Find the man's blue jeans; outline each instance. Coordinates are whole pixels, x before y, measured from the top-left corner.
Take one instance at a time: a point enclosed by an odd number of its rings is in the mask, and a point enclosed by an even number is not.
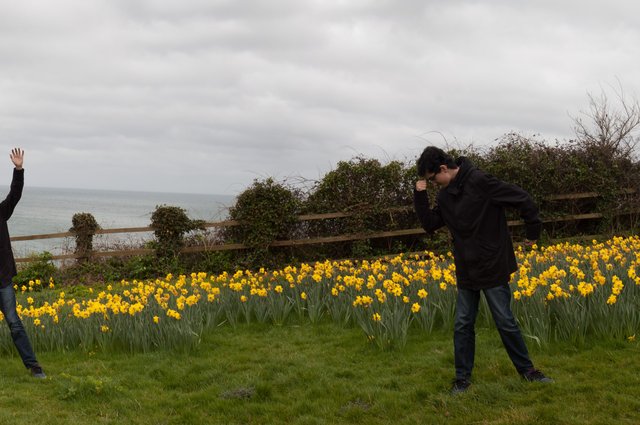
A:
[[[516,322],[510,307],[511,297],[511,291],[509,286],[507,284],[482,290],[505,348],[518,373],[523,373],[533,368],[524,339]],[[458,288],[454,337],[456,379],[470,379],[474,364],[475,348],[475,323],[478,311],[480,296],[480,291]]]
[[[9,327],[14,344],[25,366],[29,368],[38,364],[29,339],[25,331],[23,324],[16,311],[16,299],[13,285],[9,285],[0,289],[0,311],[2,312]]]

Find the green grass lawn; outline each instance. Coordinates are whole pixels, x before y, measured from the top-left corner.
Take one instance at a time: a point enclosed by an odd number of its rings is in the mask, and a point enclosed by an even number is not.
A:
[[[412,332],[405,350],[385,352],[367,344],[360,329],[344,329],[332,324],[292,326],[244,325],[234,329],[225,326],[205,335],[197,351],[190,353],[160,352],[147,354],[97,353],[75,351],[64,353],[41,353],[39,357],[49,377],[45,380],[34,380],[24,370],[17,356],[2,358],[3,371],[0,375],[0,424],[395,424],[640,424],[640,345],[635,341],[599,341],[582,348],[557,343],[543,349],[529,344],[535,365],[557,381],[553,384],[525,383],[515,372],[494,329],[479,329],[474,383],[468,393],[453,397],[447,393],[454,372],[451,335],[438,333],[427,338],[416,331]]]

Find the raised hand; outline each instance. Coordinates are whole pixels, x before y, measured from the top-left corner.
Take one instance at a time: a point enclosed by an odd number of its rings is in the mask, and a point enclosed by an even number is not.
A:
[[[16,169],[21,170],[23,165],[24,156],[24,152],[22,149],[18,148],[14,148],[11,152],[10,157],[11,160],[15,166]]]

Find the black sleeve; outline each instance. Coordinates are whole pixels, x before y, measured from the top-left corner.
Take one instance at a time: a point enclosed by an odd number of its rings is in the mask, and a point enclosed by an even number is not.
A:
[[[429,198],[426,190],[420,191],[414,189],[414,207],[422,226],[427,233],[431,233],[445,225],[440,213],[440,211],[437,205],[432,209],[429,206]]]
[[[542,222],[539,216],[539,211],[537,206],[529,194],[517,185],[507,183],[502,181],[491,175],[485,175],[484,183],[485,189],[492,202],[502,206],[517,209],[525,223],[527,240],[536,240],[540,237],[542,226]]]
[[[17,204],[21,198],[24,182],[24,169],[18,170],[14,168],[13,172],[13,176],[9,193],[5,199],[0,204],[0,218],[6,221],[10,218]]]

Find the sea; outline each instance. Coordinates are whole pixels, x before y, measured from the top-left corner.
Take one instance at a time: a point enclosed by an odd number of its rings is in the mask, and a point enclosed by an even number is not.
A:
[[[233,206],[236,198],[232,195],[191,194],[148,192],[51,188],[39,187],[25,187],[21,199],[8,223],[10,236],[21,236],[67,232],[72,225],[72,218],[74,214],[82,212],[92,214],[102,229],[149,226],[152,214],[158,205],[178,206],[184,209],[190,218],[204,220],[208,222],[220,221],[227,218],[229,207]],[[19,258],[47,251],[55,255],[72,251],[75,243],[72,237],[45,239],[29,241],[12,241],[14,257]],[[127,234],[95,235],[93,247],[108,246],[132,246],[153,238],[152,232]],[[0,193],[0,200],[5,196]],[[7,186],[5,194],[10,190]]]

